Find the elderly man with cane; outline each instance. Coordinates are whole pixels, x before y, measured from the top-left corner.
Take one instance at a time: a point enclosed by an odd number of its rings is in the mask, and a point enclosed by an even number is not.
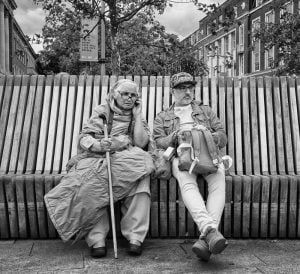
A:
[[[148,144],[150,137],[150,132],[147,124],[142,117],[137,85],[131,80],[123,79],[116,82],[111,89],[107,104],[97,106],[88,121],[84,126],[79,136],[78,154],[69,161],[67,175],[63,177],[61,183],[44,196],[49,215],[59,234],[65,242],[75,235],[75,240],[85,236],[86,241],[91,250],[91,256],[96,258],[105,257],[107,252],[106,243],[106,237],[109,231],[109,216],[107,210],[107,206],[109,202],[109,187],[112,191],[111,211],[113,203],[121,199],[121,209],[122,213],[121,228],[122,235],[129,241],[128,253],[132,255],[140,255],[142,251],[142,244],[149,229],[150,201],[150,175],[154,169],[151,155],[142,149]],[[114,238],[114,247],[116,247]]]
[[[185,72],[181,72],[172,76],[171,81],[172,94],[174,99],[174,104],[168,109],[158,114],[155,120],[153,134],[158,148],[164,149],[168,151],[173,147],[176,152],[176,156],[172,162],[172,174],[177,180],[180,188],[183,201],[194,221],[197,225],[200,233],[200,239],[193,245],[192,249],[197,256],[203,260],[208,261],[211,255],[220,253],[227,247],[227,242],[218,229],[225,203],[225,179],[224,164],[225,160],[230,162],[230,156],[225,158],[218,155],[218,150],[226,145],[227,139],[224,129],[220,121],[210,107],[194,100],[195,87],[196,83],[191,75]],[[198,174],[202,174],[208,184],[208,194],[206,206],[200,192],[197,183],[197,178]]]

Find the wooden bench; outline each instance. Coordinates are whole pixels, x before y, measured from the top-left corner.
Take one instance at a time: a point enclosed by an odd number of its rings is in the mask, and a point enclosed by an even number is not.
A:
[[[299,132],[300,110],[300,79],[283,77],[279,78],[202,78],[195,77],[198,81],[195,98],[209,104],[218,115],[225,126],[228,136],[228,145],[222,152],[233,156],[234,163],[226,177],[226,204],[220,228],[226,237],[245,238],[300,238],[300,141]],[[69,158],[76,154],[77,136],[84,122],[88,119],[94,106],[104,102],[110,87],[118,78],[114,76],[101,78],[97,76],[24,76],[0,76],[0,239],[33,238],[54,238],[59,237],[48,217],[43,200],[44,194],[58,184],[65,171],[65,166]],[[170,181],[157,180],[151,183],[152,199],[150,237],[195,237],[199,234],[181,199],[176,181],[173,177]],[[144,77],[134,76],[134,81],[138,84],[142,98],[143,111],[151,128],[156,114],[172,103],[169,77],[156,76]],[[207,186],[199,177],[199,187],[205,197],[207,193]]]

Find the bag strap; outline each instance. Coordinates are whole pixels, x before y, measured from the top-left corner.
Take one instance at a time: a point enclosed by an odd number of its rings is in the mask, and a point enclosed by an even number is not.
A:
[[[220,157],[218,152],[217,147],[213,139],[211,132],[207,129],[203,130],[201,130],[205,138],[205,140],[207,144],[208,150],[212,158],[214,166],[215,165],[217,165],[221,163],[222,161],[221,157]]]

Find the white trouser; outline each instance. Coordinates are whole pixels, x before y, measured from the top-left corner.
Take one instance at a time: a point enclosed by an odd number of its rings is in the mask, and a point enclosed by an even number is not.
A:
[[[122,202],[121,209],[123,216],[121,222],[121,231],[123,235],[128,241],[133,242],[137,241],[141,243],[143,242],[145,238],[149,228],[150,207],[150,203],[151,203],[149,194],[145,192],[140,192],[142,193],[137,193],[124,199]],[[103,214],[100,220],[93,228],[88,234],[85,238],[88,246],[96,248],[105,246],[105,240],[107,235],[109,231],[109,223],[108,210],[104,207]]]
[[[197,182],[197,175],[193,173],[191,174],[187,171],[180,171],[178,168],[178,158],[174,158],[172,165],[172,170],[173,176],[177,179],[180,188],[183,201],[185,205],[192,217],[194,221],[197,225],[202,236],[206,235],[208,228],[218,228],[224,207],[225,203],[225,174],[223,165],[221,165],[216,173],[208,175],[204,177],[208,184],[208,194],[206,206],[205,205],[203,198],[200,193]]]

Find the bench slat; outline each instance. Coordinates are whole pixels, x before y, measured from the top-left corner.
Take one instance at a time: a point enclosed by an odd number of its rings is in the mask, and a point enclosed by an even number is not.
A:
[[[233,81],[234,90],[233,88],[234,111],[234,128],[235,132],[234,137],[235,141],[234,142],[235,154],[236,171],[237,175],[242,175],[243,173],[243,166],[242,139],[242,135],[241,104],[241,84],[238,78],[234,78]]]
[[[71,153],[71,157],[75,156],[77,153],[77,143],[78,135],[82,127],[83,104],[84,102],[84,92],[85,76],[81,75],[82,76],[79,76],[78,86],[77,93],[75,108],[74,124],[73,131],[72,140]],[[103,83],[106,87],[105,83]],[[104,78],[108,79],[107,77]]]
[[[250,177],[252,177],[252,187],[251,194],[252,198],[251,211],[251,220],[250,224],[251,224],[250,236],[253,238],[257,238],[259,237],[260,223],[260,207],[261,187],[261,177],[259,176],[254,176],[256,175]]]
[[[10,177],[9,175],[5,175],[7,176],[4,176],[4,186],[5,190],[8,213],[10,238],[16,239],[19,235],[18,230],[18,220],[17,211],[16,190],[16,182],[15,177]]]
[[[159,216],[158,203],[159,199],[158,188],[158,180],[156,179],[152,181],[150,186],[151,190],[151,203],[150,222],[150,233],[151,237],[159,237],[159,220],[158,222]]]
[[[8,213],[7,204],[5,194],[5,181],[4,176],[0,176],[0,238],[3,239],[8,239],[9,237],[9,230]]]
[[[155,116],[160,112],[162,111],[163,107],[163,81],[162,76],[158,76],[157,78],[156,85],[156,97],[155,112]]]
[[[141,91],[142,107],[143,116],[147,121],[147,117],[148,109],[147,110],[148,103],[148,78],[147,76],[143,76],[142,79],[142,87]]]
[[[201,87],[202,81],[200,77],[195,77],[195,81],[197,82],[195,88],[195,99],[198,101],[202,101],[202,92]]]
[[[298,186],[297,177],[293,176],[289,176],[289,181],[288,200],[288,238],[296,238],[297,236],[297,200]]]
[[[295,166],[295,170],[296,174],[300,174],[300,130],[299,123],[300,119],[298,117],[299,114],[297,108],[297,102],[295,84],[295,80],[291,78],[289,78],[289,100],[290,104],[289,106],[291,118],[290,122],[291,122],[292,139],[293,149],[293,153]]]
[[[219,112],[219,118],[222,124],[227,131],[226,116],[226,112],[225,108],[226,104],[225,93],[225,84],[224,77],[219,77],[219,109],[218,114]],[[221,154],[224,155],[226,154],[226,148],[222,148],[221,150]]]
[[[159,224],[159,236],[162,237],[167,237],[168,235],[168,202],[167,185],[167,181],[165,180],[159,180]]]
[[[19,97],[19,103],[18,103],[16,119],[15,127],[13,135],[13,141],[12,145],[11,154],[8,164],[8,171],[12,173],[15,173],[17,169],[17,163],[18,165],[20,147],[21,143],[21,139],[24,133],[23,132],[23,125],[25,117],[26,117],[25,114],[27,102],[28,92],[29,77],[28,75],[24,75],[23,77],[22,75],[22,80],[20,92]]]
[[[233,101],[233,85],[232,78],[226,78],[226,91],[227,95],[226,98],[226,102],[227,116],[226,114],[227,122],[227,135],[228,141],[227,150],[227,154],[231,156],[233,161],[232,167],[229,169],[229,173],[233,173],[236,174],[236,163],[234,147],[234,141],[235,132],[234,123],[234,111],[233,106],[234,108]]]
[[[289,185],[288,182],[288,178],[285,174],[285,176],[280,176],[280,180],[279,205],[279,233],[278,237],[281,238],[285,238],[287,237],[288,221],[287,217],[288,215],[288,205],[287,207],[288,201],[288,189]]]
[[[177,230],[176,226],[177,222],[177,184],[176,179],[172,177],[168,182],[168,187],[169,193],[168,191],[169,197],[168,203],[169,213],[168,211],[169,221],[168,225],[169,231],[168,229],[170,238],[171,237],[175,237],[177,234]]]
[[[12,92],[12,98],[10,104],[8,102],[9,111],[8,118],[7,116],[8,120],[6,127],[6,133],[2,135],[4,137],[0,138],[0,139],[4,139],[4,144],[3,151],[1,159],[0,168],[0,172],[5,173],[8,171],[10,155],[14,136],[15,126],[18,109],[18,105],[20,94],[20,90],[22,77],[20,76],[16,76],[14,80],[14,86]],[[6,107],[6,105],[4,105],[4,110]]]
[[[149,98],[148,105],[149,103],[148,114],[148,119],[147,119],[151,132],[153,132],[153,124],[155,116],[155,97],[156,83],[156,79],[154,76],[150,76],[150,81],[149,94]]]
[[[65,128],[67,103],[68,89],[68,84],[69,76],[65,75],[64,74],[61,78],[61,85],[59,105],[58,116],[55,141],[55,145],[53,149],[54,151],[52,172],[57,173],[61,171],[62,151],[63,153],[64,138]]]
[[[213,111],[217,114],[218,114],[218,108],[217,110],[218,104],[217,87],[217,79],[216,77],[212,77],[211,80],[210,91],[211,103],[211,107]]]
[[[289,99],[288,92],[287,81],[286,77],[280,77],[281,89],[282,106],[283,120],[284,137],[285,155],[285,162],[288,174],[294,174],[293,151],[291,136],[290,120],[289,105]]]
[[[270,177],[264,176],[262,176],[261,179],[261,199],[260,204],[261,208],[260,217],[260,237],[262,238],[266,238],[268,237],[269,217],[269,210],[270,190]]]
[[[243,176],[242,179],[242,209],[243,213],[242,220],[242,237],[245,238],[249,238],[250,236],[250,225],[251,218],[250,220],[251,214],[251,177],[249,176]]]
[[[267,122],[266,120],[267,128],[267,132],[268,140],[267,138],[268,152],[269,168],[270,174],[276,174],[277,172],[276,151],[275,140],[274,125],[275,127],[274,118],[273,98],[272,83],[272,78],[270,77],[265,77],[265,82],[266,104],[266,108]]]
[[[206,105],[210,105],[209,94],[209,82],[208,77],[204,77],[202,78],[203,84],[203,104]]]
[[[251,142],[250,123],[250,118],[249,97],[249,78],[243,78],[242,81],[242,107],[243,117],[242,121],[243,125],[243,156],[244,174],[248,175],[252,174],[252,160],[251,162],[252,156]]]
[[[44,94],[44,101],[42,110],[43,110],[42,114],[40,132],[38,146],[37,156],[36,169],[36,173],[42,173],[44,169],[45,159],[46,150],[47,146],[48,133],[49,125],[49,121],[51,110],[52,90],[53,92],[52,85],[53,81],[53,77],[49,75],[48,75],[46,79],[46,84]]]
[[[257,82],[258,87],[257,92],[258,108],[259,128],[259,132],[260,152],[260,156],[261,170],[262,174],[266,175],[269,173],[268,162],[267,140],[266,131],[265,103],[264,96],[264,80],[262,77],[258,77]]]
[[[260,153],[258,135],[259,137],[258,123],[257,102],[257,93],[256,78],[252,77],[250,77],[250,111],[251,133],[251,140],[252,154],[253,174],[257,175],[261,174],[260,163]]]
[[[281,101],[279,85],[279,78],[274,76],[273,81],[274,85],[273,94],[273,101],[275,113],[275,130],[276,144],[276,148],[278,168],[279,174],[285,174],[285,157],[284,153],[283,136],[282,116],[281,107]]]
[[[30,142],[30,133],[32,126],[33,120],[32,122],[34,107],[34,103],[36,95],[37,79],[38,79],[36,75],[32,75],[30,79],[30,84],[28,94],[28,98],[26,104],[26,110],[24,119],[24,123],[22,131],[21,141],[20,148],[17,165],[17,169],[16,172],[19,173],[24,173],[25,171],[28,152],[28,150]]]
[[[165,76],[164,79],[164,84],[163,101],[163,110],[167,110],[165,109],[169,108],[170,104],[170,78],[169,76]]]
[[[71,151],[73,138],[73,131],[74,119],[75,111],[76,99],[76,95],[77,77],[75,76],[70,76],[70,79],[68,85],[68,97],[66,111],[66,116],[65,131],[63,144],[62,161],[61,167],[62,169],[62,173],[66,173],[66,165],[71,156]]]
[[[44,129],[40,126],[42,122],[42,118],[43,108],[47,106],[43,105],[43,100],[46,89],[44,91],[44,87],[45,77],[43,76],[38,76],[38,81],[37,85],[36,96],[34,104],[34,109],[30,134],[30,141],[28,150],[28,154],[26,166],[26,173],[33,173],[36,168],[35,164],[36,165],[38,150],[39,139],[40,133],[40,132]]]
[[[46,140],[46,151],[44,168],[44,172],[49,173],[52,171],[53,161],[54,156],[55,146],[56,139],[55,139],[57,131],[59,131],[58,125],[60,121],[58,120],[59,114],[59,107],[61,99],[63,104],[66,99],[67,98],[60,98],[63,93],[61,90],[61,79],[59,75],[57,75],[54,79],[54,84],[52,94],[51,103],[51,107],[49,119],[49,123],[48,132]]]
[[[37,217],[37,211],[35,197],[35,181],[34,176],[36,175],[26,175],[25,179],[26,193],[26,205],[28,217],[28,221],[30,238],[35,239],[39,238],[39,233]]]
[[[0,109],[2,109],[2,104],[4,97],[5,86],[6,78],[4,75],[0,75]]]
[[[18,175],[17,177],[16,175],[16,195],[18,218],[18,224],[19,238],[24,239],[28,238],[29,232],[28,234],[27,225],[27,211],[25,203],[26,197],[25,190],[25,186],[24,179],[22,175]]]

